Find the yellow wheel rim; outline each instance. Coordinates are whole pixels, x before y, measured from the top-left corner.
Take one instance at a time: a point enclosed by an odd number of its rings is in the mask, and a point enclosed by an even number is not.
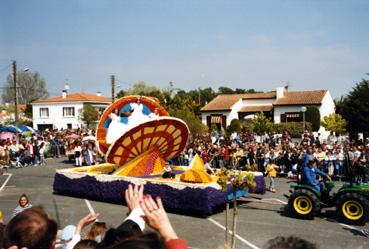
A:
[[[345,202],[344,202],[342,206],[342,211],[345,217],[351,220],[358,220],[363,216],[364,212],[363,205],[362,207],[361,203],[355,200],[349,200]]]
[[[304,196],[299,196],[294,200],[293,205],[296,212],[302,215],[306,215],[310,213],[312,211],[313,207],[311,200],[308,197]]]

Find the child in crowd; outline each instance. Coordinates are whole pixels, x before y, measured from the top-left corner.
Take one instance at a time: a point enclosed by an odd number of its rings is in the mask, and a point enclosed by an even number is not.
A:
[[[274,193],[276,192],[275,185],[275,180],[274,180],[276,176],[276,170],[279,169],[279,166],[275,165],[273,159],[269,159],[266,170],[267,172],[268,177],[270,181],[269,190]]]

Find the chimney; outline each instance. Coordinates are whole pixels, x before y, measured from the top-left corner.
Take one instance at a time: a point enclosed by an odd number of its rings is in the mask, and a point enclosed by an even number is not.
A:
[[[66,99],[67,95],[67,90],[62,90],[62,98],[65,99]]]
[[[285,87],[277,87],[276,90],[277,99],[284,97],[284,95]]]
[[[100,97],[101,96],[101,92],[99,91],[95,94]]]

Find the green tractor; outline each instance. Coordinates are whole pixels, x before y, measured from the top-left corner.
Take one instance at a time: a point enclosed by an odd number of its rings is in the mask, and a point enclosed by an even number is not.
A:
[[[340,219],[344,224],[365,225],[365,223],[369,217],[369,184],[359,183],[346,183],[335,193],[331,193],[331,191],[334,187],[334,181],[329,181],[325,183],[325,187],[322,192],[318,191],[311,186],[298,183],[300,182],[291,185],[292,190],[290,190],[291,194],[288,198],[288,208],[292,216],[299,218],[312,219],[318,214],[322,208],[336,207],[337,212]]]

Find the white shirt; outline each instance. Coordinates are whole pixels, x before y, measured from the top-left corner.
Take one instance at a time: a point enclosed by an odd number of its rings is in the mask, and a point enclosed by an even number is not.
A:
[[[140,208],[136,208],[134,209],[133,209],[126,219],[123,221],[129,220],[133,220],[131,221],[135,222],[140,228],[142,232],[145,228],[145,222],[142,217],[144,216],[144,213],[142,209]]]

